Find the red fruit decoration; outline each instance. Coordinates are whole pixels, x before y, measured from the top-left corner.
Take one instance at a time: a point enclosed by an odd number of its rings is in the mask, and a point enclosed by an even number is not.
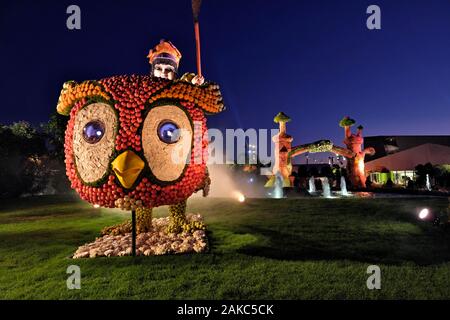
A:
[[[184,211],[186,199],[195,192],[207,186],[208,177],[206,163],[208,140],[205,114],[213,114],[221,112],[224,108],[219,86],[213,83],[208,83],[198,86],[183,80],[172,81],[148,76],[131,75],[110,77],[97,81],[85,81],[80,84],[71,81],[64,84],[56,110],[61,114],[70,116],[65,137],[65,159],[67,175],[71,182],[71,187],[85,200],[95,205],[110,208],[120,208],[126,210],[137,210],[137,232],[147,232],[151,227],[151,208],[163,205],[170,205],[171,219],[168,232],[192,231],[194,229],[205,229],[201,223],[188,223],[185,219]],[[130,223],[104,229],[103,233],[116,234],[129,232]]]

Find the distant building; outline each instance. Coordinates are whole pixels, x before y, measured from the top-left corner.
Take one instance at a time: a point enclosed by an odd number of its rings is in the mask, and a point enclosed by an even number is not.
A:
[[[364,148],[373,147],[376,152],[373,156],[367,155],[365,159],[366,163],[373,160],[421,145],[428,143],[446,146],[450,146],[450,135],[442,135],[440,136],[369,136],[364,138]]]
[[[430,163],[433,165],[446,165],[450,164],[450,136],[378,136],[374,137],[365,137],[365,147],[373,147],[376,151],[376,155],[366,157],[365,169],[367,174],[369,174],[372,182],[383,184],[390,178],[395,184],[406,184],[408,180],[415,180],[415,167],[420,164]]]

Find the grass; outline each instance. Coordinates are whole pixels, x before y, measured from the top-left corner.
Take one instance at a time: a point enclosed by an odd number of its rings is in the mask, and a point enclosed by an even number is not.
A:
[[[193,199],[189,201],[189,211],[202,213],[208,225],[211,251],[205,254],[140,257],[105,258],[74,260],[68,258],[81,244],[93,241],[102,227],[114,224],[126,219],[128,215],[116,210],[95,209],[72,196],[62,197],[42,197],[0,202],[0,299],[450,299],[450,233],[415,218],[417,208],[427,206],[436,210],[443,210],[448,206],[447,199],[435,198],[367,199],[249,199],[244,204],[225,199]],[[66,286],[66,268],[73,264],[81,266],[81,290],[68,290]],[[373,264],[380,265],[382,290],[368,290],[366,268]],[[167,215],[167,208],[157,208],[155,216]]]

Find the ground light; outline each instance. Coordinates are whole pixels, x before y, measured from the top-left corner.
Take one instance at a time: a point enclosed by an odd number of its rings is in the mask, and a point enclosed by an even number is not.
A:
[[[424,221],[429,221],[433,223],[435,225],[439,225],[441,219],[428,208],[421,208],[418,214],[419,219],[423,220]]]
[[[234,197],[240,202],[241,202],[241,203],[245,201],[245,196],[239,191],[235,191],[234,193]]]
[[[419,219],[426,221],[430,221],[433,225],[437,226],[441,226],[446,228],[448,227],[450,222],[448,214],[444,212],[437,214],[433,212],[428,208],[423,208],[419,211],[418,215]]]
[[[421,209],[419,213],[419,217],[421,220],[425,220],[429,215],[430,212],[428,208],[424,208],[422,209]]]

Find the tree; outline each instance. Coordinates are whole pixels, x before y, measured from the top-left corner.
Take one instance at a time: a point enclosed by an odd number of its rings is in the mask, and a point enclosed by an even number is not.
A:
[[[370,176],[369,176],[366,181],[366,188],[370,189],[372,186],[372,182],[370,178]]]
[[[387,188],[393,188],[393,182],[390,177],[389,179],[388,177],[388,179],[384,186]]]
[[[332,178],[333,177],[333,173],[331,167],[329,166],[325,166],[321,168],[320,173],[321,176],[324,176],[328,178]]]
[[[450,186],[450,165],[435,165],[433,168],[433,177],[436,184],[440,187],[448,189]]]
[[[50,155],[60,160],[64,160],[64,153],[65,131],[67,126],[68,118],[59,114],[56,112],[52,113],[48,122],[44,124],[40,124],[46,136],[49,151]]]
[[[297,171],[298,177],[308,177],[308,172],[306,166],[299,166],[298,169],[298,173]]]
[[[318,171],[317,167],[311,167],[310,169],[309,167],[308,174],[311,178],[311,176],[317,177],[319,175],[319,171]]]
[[[0,125],[0,164],[0,197],[15,197],[25,193],[37,192],[43,188],[48,175],[43,167],[43,163],[40,159],[46,152],[44,137],[40,134],[28,123],[23,121],[11,124],[10,126]]]
[[[335,164],[332,167],[333,179],[338,182],[341,180],[342,173],[341,175],[341,169],[339,165]]]
[[[417,187],[425,187],[426,183],[426,177],[428,174],[430,178],[433,177],[433,167],[431,163],[428,163],[424,165],[420,164],[415,167],[416,183]]]

